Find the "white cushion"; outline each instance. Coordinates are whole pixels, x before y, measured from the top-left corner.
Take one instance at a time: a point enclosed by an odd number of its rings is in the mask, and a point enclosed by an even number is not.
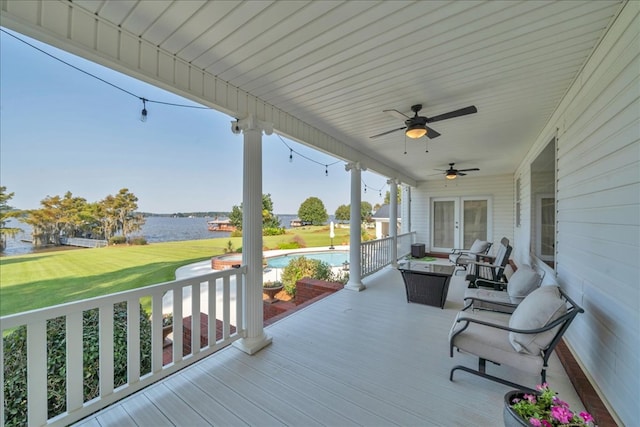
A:
[[[537,289],[540,284],[540,277],[536,271],[527,266],[523,266],[518,268],[509,279],[507,290],[510,297],[515,298],[524,298],[536,289]]]
[[[482,241],[478,239],[476,239],[472,245],[469,251],[469,252],[474,253],[482,253],[487,249],[488,243],[487,241]]]
[[[518,306],[512,315],[509,321],[509,327],[514,329],[529,330],[540,328],[546,325],[565,314],[567,310],[565,302],[561,297],[558,286],[542,286],[530,293]],[[519,352],[535,355],[539,355],[543,349],[547,348],[559,328],[559,326],[550,330],[536,334],[529,334],[509,332],[509,340],[514,349]]]

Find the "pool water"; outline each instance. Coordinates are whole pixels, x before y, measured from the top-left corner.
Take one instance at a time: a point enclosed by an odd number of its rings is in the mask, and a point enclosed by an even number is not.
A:
[[[304,256],[306,258],[319,260],[327,263],[333,267],[343,266],[345,262],[349,262],[349,252],[343,251],[331,251],[329,252],[313,252],[289,254],[271,258],[267,258],[267,266],[273,268],[285,268],[291,260]]]

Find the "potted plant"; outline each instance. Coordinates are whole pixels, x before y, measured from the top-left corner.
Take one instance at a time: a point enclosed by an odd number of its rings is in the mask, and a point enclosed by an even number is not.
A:
[[[505,427],[518,426],[555,427],[584,426],[593,426],[593,418],[588,412],[581,412],[578,414],[572,411],[567,403],[561,400],[553,390],[549,387],[547,383],[536,386],[537,393],[529,393],[518,390],[511,391],[505,395],[504,420]]]
[[[268,281],[263,283],[263,290],[264,294],[268,297],[266,301],[269,303],[273,303],[279,300],[274,296],[283,289],[283,283],[279,281]]]

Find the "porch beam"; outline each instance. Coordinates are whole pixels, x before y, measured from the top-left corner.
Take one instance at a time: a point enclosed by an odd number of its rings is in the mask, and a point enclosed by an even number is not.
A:
[[[243,313],[245,317],[246,336],[239,340],[234,342],[234,346],[249,354],[253,354],[270,344],[272,340],[264,331],[263,322],[262,277],[263,279],[262,262],[263,251],[262,238],[262,133],[271,134],[273,129],[270,123],[260,121],[252,114],[243,119],[232,122],[232,132],[237,133],[242,132],[244,138],[243,161],[243,196],[242,253],[243,264],[247,266],[247,272],[244,283],[244,291],[240,294],[245,296]]]

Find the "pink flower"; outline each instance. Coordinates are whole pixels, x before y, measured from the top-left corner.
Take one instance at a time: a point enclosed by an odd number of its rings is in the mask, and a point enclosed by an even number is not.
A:
[[[552,406],[551,411],[552,417],[564,424],[569,423],[573,416],[572,412],[566,408],[565,407],[557,406]]]
[[[569,408],[569,404],[561,400],[556,396],[553,397],[553,402],[557,405],[565,408]]]
[[[529,419],[529,422],[532,426],[537,427],[541,427],[542,425],[541,421],[538,419],[533,417]]]
[[[528,400],[530,403],[535,404],[536,402],[536,396],[534,395],[528,394],[524,394],[524,398]]]
[[[589,413],[582,411],[584,412],[580,412],[580,416],[585,422],[586,423],[592,422],[594,419]]]
[[[546,382],[536,386],[536,389],[540,391],[542,391],[542,390],[547,388],[548,386],[548,384]]]
[[[549,421],[545,420],[541,420],[542,426],[545,427],[552,427],[552,425]]]

